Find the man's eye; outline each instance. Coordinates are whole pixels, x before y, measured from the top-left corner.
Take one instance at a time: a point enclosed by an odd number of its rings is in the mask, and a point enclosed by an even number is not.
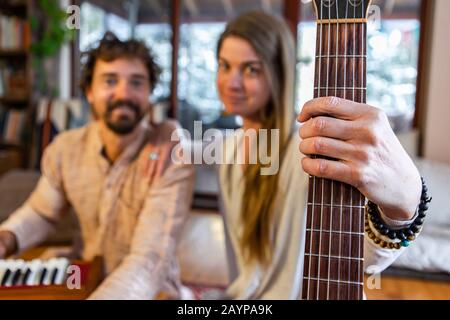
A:
[[[143,81],[139,80],[133,80],[132,82],[131,80],[131,85],[136,88],[141,87],[143,85]]]
[[[106,80],[105,78],[105,83],[109,86],[111,86],[115,84],[116,84],[117,81],[115,79],[111,78],[107,78]]]

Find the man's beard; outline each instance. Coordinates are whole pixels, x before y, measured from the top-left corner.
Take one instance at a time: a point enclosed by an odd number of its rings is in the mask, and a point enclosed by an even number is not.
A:
[[[126,99],[120,100],[112,101],[108,102],[106,111],[104,115],[103,119],[108,128],[115,133],[119,135],[125,135],[131,133],[137,126],[144,116],[144,114],[136,103]],[[112,115],[113,111],[118,108],[127,108],[134,112],[134,117],[123,115],[115,120],[112,119]]]

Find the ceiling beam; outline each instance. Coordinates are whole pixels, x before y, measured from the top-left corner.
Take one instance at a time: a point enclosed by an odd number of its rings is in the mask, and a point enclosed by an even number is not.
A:
[[[395,7],[396,1],[397,0],[387,0],[385,4],[384,13],[388,15],[391,15],[393,12]]]
[[[227,17],[229,18],[233,17],[235,13],[233,5],[231,1],[232,0],[221,0],[222,2],[223,7]]]
[[[272,12],[272,7],[271,0],[261,0],[261,5],[263,10],[267,12]]]
[[[199,10],[197,5],[195,1],[196,0],[184,0],[183,2],[185,6],[189,12],[192,17],[195,17],[199,15]]]
[[[160,16],[164,14],[163,9],[159,1],[157,0],[146,0],[144,5],[148,5],[148,6],[152,11],[154,13],[158,16]]]

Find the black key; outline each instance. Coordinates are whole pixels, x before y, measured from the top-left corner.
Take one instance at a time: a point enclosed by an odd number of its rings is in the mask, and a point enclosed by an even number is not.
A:
[[[27,281],[31,273],[31,269],[29,268],[28,267],[25,273],[23,278],[22,285],[26,285],[27,283]]]
[[[10,269],[6,269],[5,273],[4,274],[3,279],[1,281],[1,286],[5,286],[7,281],[11,274],[12,273]]]
[[[47,272],[47,268],[43,268],[42,271],[39,282],[40,285],[43,285],[43,282],[45,278],[45,276]]]
[[[58,271],[59,270],[55,267],[52,271],[50,279],[50,284],[53,285],[55,284],[56,278]]]
[[[13,286],[17,285],[18,282],[21,274],[21,269],[19,268],[13,273],[12,277],[11,286]]]

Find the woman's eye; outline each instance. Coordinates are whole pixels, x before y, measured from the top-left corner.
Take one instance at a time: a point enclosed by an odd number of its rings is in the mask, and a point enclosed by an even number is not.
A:
[[[219,62],[218,66],[219,70],[225,71],[229,69],[228,65],[227,64],[223,62]]]
[[[260,68],[252,66],[247,66],[244,71],[245,73],[246,74],[252,76],[257,76],[259,75],[261,71]]]

